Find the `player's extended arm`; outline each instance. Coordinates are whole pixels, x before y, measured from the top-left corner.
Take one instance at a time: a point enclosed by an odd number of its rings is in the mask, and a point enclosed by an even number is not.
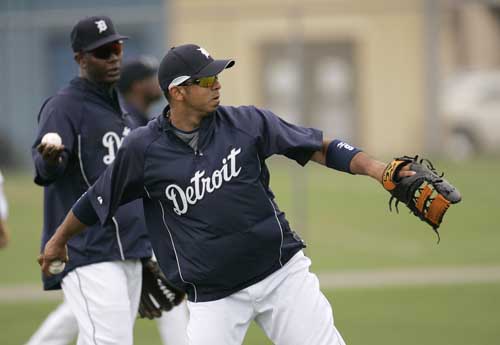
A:
[[[68,261],[66,244],[71,238],[80,233],[88,226],[81,222],[74,214],[72,210],[70,210],[62,224],[59,226],[54,234],[46,244],[43,253],[39,256],[38,261],[44,274],[47,276],[53,275],[48,270],[51,263],[56,260],[60,260],[64,262]]]
[[[418,156],[413,157],[405,156],[395,159],[387,165],[370,157],[358,149],[338,140],[323,142],[321,150],[315,152],[310,159],[333,169],[351,173],[370,176],[381,183],[384,188],[392,194],[389,203],[389,209],[392,210],[392,201],[396,198],[396,210],[399,202],[403,203],[410,209],[413,214],[430,225],[439,237],[438,229],[447,210],[451,204],[455,204],[461,201],[461,194],[456,188],[443,178],[443,174],[438,173],[429,160],[423,159],[418,160]]]
[[[344,142],[337,140],[324,140],[321,151],[317,151],[312,155],[311,160],[331,168],[353,174],[370,176],[382,184],[382,176],[387,164],[372,158],[364,152]],[[405,169],[400,172],[400,177],[412,176],[415,173]]]

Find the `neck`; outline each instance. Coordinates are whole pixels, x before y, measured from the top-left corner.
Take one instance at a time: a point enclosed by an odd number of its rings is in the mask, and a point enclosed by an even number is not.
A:
[[[81,70],[78,76],[89,81],[97,85],[110,93],[113,88],[115,84],[116,83],[106,83],[100,82],[96,80],[90,76],[82,70]]]
[[[202,120],[207,114],[185,109],[179,108],[170,108],[170,120],[173,126],[180,130],[188,132],[197,129],[200,125]]]

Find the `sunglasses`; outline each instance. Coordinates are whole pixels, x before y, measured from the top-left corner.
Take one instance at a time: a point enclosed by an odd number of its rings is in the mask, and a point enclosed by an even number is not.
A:
[[[204,77],[192,80],[189,80],[182,84],[181,83],[182,86],[197,85],[204,88],[212,88],[216,81],[218,81],[218,76],[216,75],[212,76]]]
[[[91,54],[96,58],[106,60],[110,58],[113,54],[118,55],[118,56],[122,54],[123,49],[123,45],[121,41],[117,41],[102,46],[95,49],[89,52]]]

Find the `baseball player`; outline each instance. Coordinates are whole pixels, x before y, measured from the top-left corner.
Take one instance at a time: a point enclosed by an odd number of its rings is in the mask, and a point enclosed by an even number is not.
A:
[[[71,30],[71,43],[75,60],[79,67],[79,76],[74,78],[68,85],[44,103],[38,116],[39,124],[32,151],[35,168],[35,183],[44,187],[44,221],[41,248],[43,247],[74,202],[84,193],[115,158],[117,150],[134,125],[125,113],[114,86],[120,76],[123,42],[127,38],[116,31],[110,18],[102,16],[81,19]],[[63,289],[65,299],[78,323],[78,344],[133,344],[133,328],[141,294],[142,268],[141,259],[149,258],[152,254],[150,242],[146,233],[141,202],[136,200],[122,205],[107,224],[92,224],[86,233],[77,236],[67,243],[69,258],[63,274],[43,277],[44,290]],[[55,133],[62,138],[62,145],[41,142],[46,133]]]
[[[152,105],[159,100],[162,94],[158,83],[157,74],[158,64],[152,57],[142,57],[123,64],[117,87],[123,100],[123,106],[127,111],[127,115],[134,124],[134,128],[146,124],[148,120],[148,114]],[[40,345],[44,344],[57,345],[69,345],[78,333],[77,321],[67,302],[63,302],[49,316],[31,338],[26,345]],[[187,304],[183,302],[157,319],[159,331],[164,345],[187,345],[186,330],[188,318]]]
[[[3,189],[4,179],[2,174],[0,170],[0,249],[6,247],[9,241],[9,235],[6,222],[8,213],[8,206]]]
[[[51,261],[66,258],[66,243],[76,236],[81,236],[88,224],[107,224],[121,204],[138,199],[143,200],[148,231],[159,263],[169,280],[187,292],[189,313],[188,336],[190,345],[220,344],[241,345],[251,320],[255,320],[273,342],[280,345],[332,345],[345,343],[334,324],[331,306],[320,290],[317,277],[309,271],[310,261],[303,253],[304,243],[292,229],[284,214],[277,205],[269,185],[270,175],[265,159],[275,154],[281,154],[304,166],[310,160],[331,168],[353,174],[367,175],[380,182],[386,165],[371,158],[359,149],[339,140],[325,140],[320,130],[301,127],[285,122],[270,111],[251,106],[231,107],[220,105],[221,85],[219,74],[236,63],[232,60],[214,60],[204,48],[191,43],[171,48],[159,66],[159,83],[169,103],[162,114],[125,138],[113,164],[76,203],[46,245],[40,262],[43,273],[50,276],[48,269]],[[411,176],[412,172],[402,168],[399,177]]]
[[[140,57],[124,63],[120,79],[117,84],[117,88],[124,99],[127,110],[132,119],[136,124],[137,127],[146,125],[150,119],[149,116],[150,109],[153,104],[161,99],[162,93],[158,83],[157,70],[158,72],[158,62],[155,58],[147,56]]]

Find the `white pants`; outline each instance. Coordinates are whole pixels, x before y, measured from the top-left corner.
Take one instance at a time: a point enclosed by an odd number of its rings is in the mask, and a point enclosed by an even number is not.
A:
[[[319,289],[319,282],[316,276],[309,272],[310,260],[300,251],[286,265],[263,280],[251,286],[222,299],[208,302],[188,302],[190,317],[188,325],[188,333],[189,345],[241,345],[251,320],[255,320],[275,345],[345,345],[344,341],[334,325],[332,310],[328,301]]]
[[[69,345],[78,336],[78,324],[76,318],[70,308],[68,303],[64,300],[47,318],[32,336],[26,345]],[[187,337],[186,330],[189,316],[186,301],[183,301],[180,305],[175,307],[169,312],[163,312],[162,317],[157,319],[157,324],[163,345],[187,345]]]
[[[78,336],[78,325],[76,319],[67,302],[64,301],[51,313],[39,328],[25,345],[68,345]]]
[[[162,317],[157,320],[158,329],[162,340],[163,345],[188,345],[187,334],[187,328],[189,316],[186,300],[171,310],[171,311],[162,313]]]
[[[77,321],[79,331],[77,345],[133,345],[133,328],[137,313],[140,298],[142,279],[142,263],[138,260],[123,261],[105,262],[79,267],[70,272],[62,281],[62,287],[65,297]]]

